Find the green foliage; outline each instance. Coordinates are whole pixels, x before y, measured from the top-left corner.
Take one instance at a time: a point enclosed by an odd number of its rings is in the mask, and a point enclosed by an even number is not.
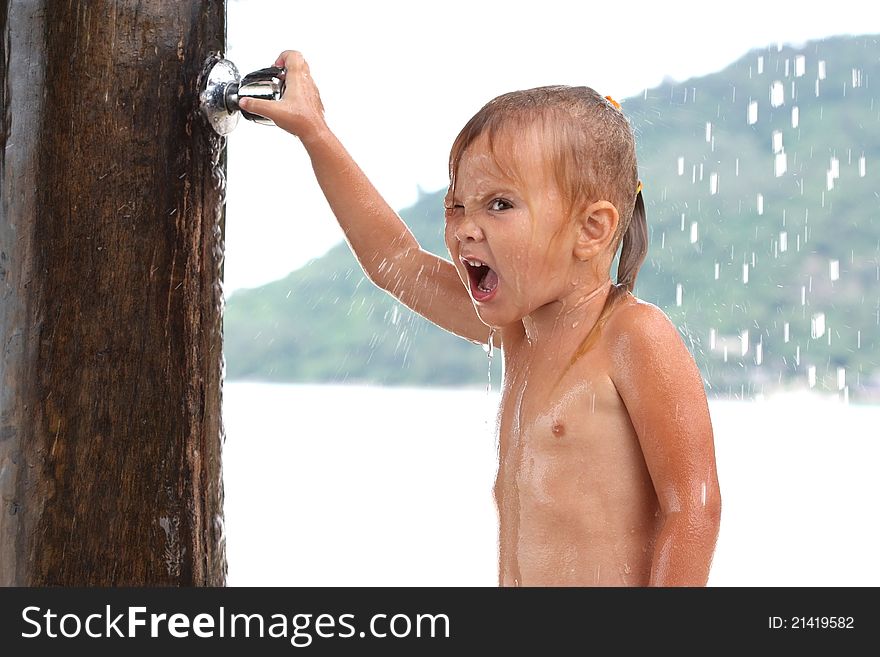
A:
[[[807,382],[812,367],[819,389],[838,390],[838,368],[843,368],[850,397],[866,396],[880,387],[880,314],[880,228],[878,184],[880,109],[871,83],[880,79],[880,45],[876,36],[832,38],[803,46],[755,50],[719,73],[681,83],[669,82],[622,103],[636,133],[651,239],[648,258],[637,280],[636,295],[661,307],[678,327],[702,371],[709,393],[748,395],[769,386]],[[489,364],[480,347],[449,334],[418,317],[367,281],[345,243],[277,282],[252,290],[238,291],[229,298],[225,322],[225,346],[229,378],[282,381],[339,381],[418,385],[486,385]],[[444,256],[442,191],[425,194],[401,215],[425,249]],[[774,132],[786,158],[786,171],[777,176]],[[780,82],[784,103],[771,107],[771,84]],[[839,175],[828,189],[832,157],[837,159]],[[747,121],[752,101],[758,105],[757,123]],[[492,382],[500,381],[499,362],[494,360]],[[822,60],[826,74],[815,90]],[[798,109],[798,125],[793,127],[792,108]]]

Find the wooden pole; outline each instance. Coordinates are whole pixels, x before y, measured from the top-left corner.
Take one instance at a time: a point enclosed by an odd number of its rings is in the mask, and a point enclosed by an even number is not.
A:
[[[0,202],[0,585],[85,585],[89,586],[224,585],[226,572],[221,478],[222,291],[225,173],[224,145],[198,114],[199,83],[207,57],[225,47],[225,5],[223,0],[0,0]]]

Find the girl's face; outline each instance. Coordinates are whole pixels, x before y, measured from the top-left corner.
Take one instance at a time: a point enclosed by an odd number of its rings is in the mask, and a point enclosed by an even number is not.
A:
[[[487,136],[481,135],[465,150],[456,173],[455,193],[447,195],[445,240],[452,259],[482,321],[491,327],[501,327],[520,320],[546,304],[560,299],[569,293],[575,234],[553,175],[544,161],[537,130],[525,130],[515,135],[503,134],[496,138],[494,153],[490,151]]]

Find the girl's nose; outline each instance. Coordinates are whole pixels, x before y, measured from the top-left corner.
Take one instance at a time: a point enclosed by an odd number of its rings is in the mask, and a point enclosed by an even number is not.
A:
[[[461,242],[472,241],[482,241],[484,237],[482,230],[473,219],[471,216],[465,215],[461,220],[454,232],[456,239]]]

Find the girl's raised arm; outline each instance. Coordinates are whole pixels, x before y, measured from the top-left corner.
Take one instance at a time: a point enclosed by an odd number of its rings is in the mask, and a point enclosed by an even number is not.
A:
[[[393,209],[388,205],[325,122],[319,92],[310,75],[309,66],[298,51],[284,51],[275,64],[286,68],[285,92],[279,102],[248,98],[241,101],[242,109],[270,118],[277,126],[299,137],[310,157],[317,180],[348,241],[349,245],[367,276],[378,286],[387,291],[411,309],[442,328],[474,342],[486,343],[490,330],[479,318],[454,265],[449,261],[421,249],[415,237]]]

